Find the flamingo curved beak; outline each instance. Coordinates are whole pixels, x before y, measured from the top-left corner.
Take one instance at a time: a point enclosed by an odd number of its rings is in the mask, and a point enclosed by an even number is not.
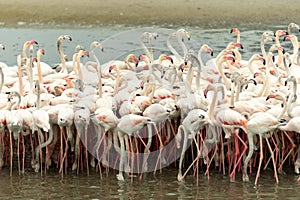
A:
[[[166,56],[167,61],[168,59],[173,65],[173,61],[172,57],[168,56]]]

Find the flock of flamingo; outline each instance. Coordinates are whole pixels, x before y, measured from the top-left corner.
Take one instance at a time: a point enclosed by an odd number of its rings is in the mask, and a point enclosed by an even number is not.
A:
[[[278,181],[277,171],[283,173],[284,168],[292,166],[295,173],[299,175],[300,161],[300,145],[299,141],[300,125],[300,103],[297,97],[299,92],[297,88],[300,77],[300,68],[299,43],[296,35],[291,32],[300,32],[298,24],[290,23],[287,30],[267,31],[261,35],[261,54],[254,53],[249,60],[243,60],[239,49],[243,48],[241,43],[240,32],[237,28],[231,29],[231,34],[236,34],[237,40],[233,41],[213,58],[204,63],[203,54],[207,53],[213,56],[213,50],[206,44],[202,45],[197,55],[192,50],[188,50],[183,39],[190,38],[189,32],[181,28],[168,36],[167,43],[169,54],[162,54],[155,60],[153,44],[158,34],[146,32],[141,35],[140,42],[144,52],[139,56],[130,53],[123,61],[117,59],[101,65],[95,53],[95,49],[103,49],[99,41],[92,42],[89,51],[78,45],[70,62],[63,52],[62,43],[73,39],[67,35],[59,36],[57,40],[58,53],[61,63],[53,67],[41,61],[45,49],[34,50],[35,40],[25,41],[22,52],[17,57],[17,66],[8,66],[1,62],[0,105],[0,168],[9,166],[11,176],[16,163],[19,174],[24,174],[26,156],[31,156],[31,165],[34,171],[41,173],[54,166],[62,175],[70,169],[77,170],[96,168],[102,177],[103,167],[107,172],[111,162],[118,169],[117,180],[124,181],[124,173],[131,179],[136,172],[140,177],[151,168],[154,173],[174,155],[179,155],[177,180],[182,182],[192,168],[196,177],[201,166],[207,169],[205,173],[209,179],[209,169],[213,166],[229,176],[230,181],[235,181],[236,172],[241,172],[243,181],[249,181],[248,172],[252,173],[254,167],[258,165],[254,184],[258,184],[262,164],[266,167],[272,162],[276,184]],[[293,52],[286,52],[280,43],[281,39],[290,41],[289,45],[293,46]],[[81,58],[90,54],[94,60],[82,63]],[[177,42],[183,54],[177,52],[171,42]],[[155,159],[149,159],[153,151],[159,152]],[[265,50],[265,43],[270,43],[270,49]],[[5,49],[4,45],[0,44],[1,49]],[[137,158],[137,153],[143,157]],[[29,149],[31,154],[25,153]]]

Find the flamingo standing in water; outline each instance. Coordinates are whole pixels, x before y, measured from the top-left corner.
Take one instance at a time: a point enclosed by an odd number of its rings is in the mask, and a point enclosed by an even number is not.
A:
[[[37,129],[39,138],[40,140],[40,145],[36,147],[35,153],[36,151],[36,156],[35,161],[32,167],[35,169],[35,172],[38,172],[40,168],[39,155],[42,149],[43,148],[47,146],[52,142],[53,138],[53,132],[50,128],[50,125],[49,116],[46,110],[40,109],[40,103],[41,95],[40,84],[38,80],[37,79],[35,84],[37,88],[37,96],[36,109],[32,112],[34,123]],[[42,132],[42,130],[46,133],[50,133],[46,142],[44,142],[44,136]],[[42,169],[41,172],[42,174]]]
[[[201,154],[200,150],[198,146],[198,142],[196,141],[195,136],[203,127],[209,123],[209,118],[207,112],[201,109],[195,109],[190,111],[182,122],[182,123],[183,124],[178,127],[178,132],[176,136],[177,148],[180,148],[181,136],[182,132],[184,136],[182,149],[179,164],[179,166],[177,178],[178,181],[183,181],[186,174],[187,174],[188,170],[182,176],[182,167],[184,156],[186,152],[188,139],[192,139],[195,143],[197,148],[197,156],[196,160],[200,158]],[[192,166],[194,162],[190,165],[191,166]]]
[[[119,172],[117,175],[117,179],[121,181],[124,181],[124,177],[123,175],[125,158],[127,157],[126,154],[124,141],[126,136],[128,136],[127,137],[132,135],[136,132],[140,130],[146,125],[149,123],[152,123],[150,118],[133,114],[130,114],[123,116],[120,120],[117,126],[119,141],[120,139],[120,153],[121,153],[120,157],[119,168]]]
[[[6,116],[6,121],[7,127],[9,131],[10,149],[10,176],[12,176],[13,154],[13,150],[12,133],[15,140],[19,140],[19,135],[21,132],[23,124],[22,125],[22,120],[18,114],[18,111],[16,110],[19,105],[21,101],[21,97],[19,93],[17,92],[9,92],[8,100],[11,102],[14,96],[18,97],[17,98],[17,102],[13,105],[10,108],[11,112]]]
[[[273,131],[278,127],[286,125],[286,124],[285,120],[279,119],[268,113],[264,112],[259,112],[254,114],[253,114],[248,122],[248,130],[249,150],[248,155],[244,161],[243,174],[243,181],[249,181],[249,178],[247,173],[248,163],[250,160],[253,154],[254,150],[254,136],[258,134],[260,141],[260,157],[258,169],[255,181],[255,185],[257,185],[259,176],[260,176],[260,170],[263,158],[263,137],[264,137],[269,149],[273,163],[274,169],[274,175],[276,183],[278,183],[278,179],[276,165],[274,159],[274,154],[272,150],[267,137],[267,133]]]

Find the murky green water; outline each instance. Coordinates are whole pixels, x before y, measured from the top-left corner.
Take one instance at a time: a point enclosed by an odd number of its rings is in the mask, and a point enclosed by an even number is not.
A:
[[[190,174],[187,177],[185,183],[178,183],[177,178],[177,167],[173,165],[162,170],[162,174],[158,174],[154,177],[151,173],[146,174],[141,182],[137,177],[131,182],[129,178],[124,182],[118,182],[116,178],[116,171],[110,170],[108,175],[100,179],[99,174],[92,169],[89,177],[85,172],[81,172],[77,175],[70,172],[62,178],[57,172],[49,172],[45,175],[35,174],[32,169],[26,169],[25,176],[18,176],[15,170],[11,178],[8,169],[4,168],[0,172],[0,199],[298,199],[300,195],[300,186],[291,169],[286,175],[279,175],[279,185],[274,184],[273,172],[269,171],[262,171],[259,186],[254,187],[255,172],[251,175],[249,183],[243,183],[240,171],[237,175],[236,182],[230,183],[228,175],[224,176],[217,171],[212,170],[209,182],[201,169],[198,180]],[[41,59],[51,65],[59,62],[56,46],[56,40],[59,35],[70,34],[74,41],[64,43],[64,51],[71,59],[75,46],[79,44],[87,48],[92,41],[97,40],[103,44],[105,51],[96,53],[102,63],[118,58],[122,60],[129,51],[138,55],[144,53],[139,45],[139,35],[146,31],[155,31],[160,35],[153,45],[156,49],[155,53],[166,52],[166,36],[178,28],[165,28],[153,27],[149,28],[117,26],[97,27],[81,27],[75,29],[23,27],[16,28],[0,28],[0,42],[6,46],[6,51],[0,51],[0,61],[5,62],[10,66],[16,64],[16,56],[21,53],[23,43],[28,40],[36,39],[39,43],[38,48],[45,48],[45,55]],[[186,41],[188,48],[198,51],[200,45],[206,43],[217,53],[226,46],[228,42],[236,40],[234,35],[229,34],[231,27],[227,29],[204,30],[197,27],[184,27],[192,37],[192,41]],[[247,27],[240,27],[241,35],[241,41],[245,48],[241,52],[245,59],[249,59],[253,53],[260,53],[260,38],[263,31],[286,27],[272,27],[265,29],[247,30]],[[88,58],[84,58],[83,62],[87,62]],[[287,50],[291,45],[286,45]]]

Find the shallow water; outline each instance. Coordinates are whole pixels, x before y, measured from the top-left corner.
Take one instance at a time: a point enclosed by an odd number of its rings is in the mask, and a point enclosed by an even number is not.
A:
[[[92,170],[89,177],[84,171],[77,175],[70,172],[62,179],[58,172],[50,172],[42,177],[38,174],[33,173],[31,169],[26,169],[25,176],[18,176],[15,170],[13,177],[9,177],[9,172],[7,168],[0,170],[0,199],[84,199],[297,199],[300,195],[300,186],[292,172],[279,176],[279,185],[274,184],[273,172],[262,170],[259,186],[253,187],[255,174],[251,174],[249,183],[242,183],[241,173],[237,173],[236,182],[230,183],[228,175],[224,176],[217,171],[212,171],[209,182],[200,170],[198,186],[196,178],[189,174],[184,184],[177,182],[177,168],[173,165],[162,170],[162,174],[158,173],[155,177],[150,173],[146,174],[142,181],[135,177],[132,184],[128,178],[125,182],[118,182],[115,176],[116,172],[111,169],[108,175],[100,179],[99,174]],[[16,56],[21,53],[22,47],[25,41],[34,39],[39,42],[38,48],[45,48],[45,54],[42,58],[43,61],[52,65],[59,62],[56,46],[56,40],[59,35],[69,35],[73,38],[73,42],[64,42],[62,47],[70,59],[76,45],[80,44],[88,49],[90,43],[95,40],[101,41],[105,52],[96,51],[96,55],[99,57],[101,64],[113,59],[123,59],[130,52],[138,55],[144,53],[139,44],[140,34],[146,31],[159,33],[159,38],[153,42],[155,55],[164,52],[168,52],[166,45],[166,39],[168,34],[178,29],[174,27],[165,28],[157,27],[150,27],[146,28],[119,26],[90,27],[79,27],[71,29],[57,27],[45,28],[22,26],[15,28],[0,28],[0,42],[6,46],[6,51],[0,51],[0,60],[10,66],[16,65]],[[198,27],[185,27],[192,37],[192,41],[185,41],[189,49],[193,49],[196,53],[201,45],[206,43],[214,50],[215,55],[231,41],[236,41],[235,36],[229,33],[231,27],[224,29],[205,30]],[[265,29],[248,30],[247,27],[241,27],[241,39],[244,49],[240,51],[246,60],[254,53],[260,53],[260,38],[263,31],[274,30],[286,27],[272,27]],[[287,42],[282,45],[288,49],[292,46]],[[85,62],[92,58],[83,58]],[[211,58],[206,55],[206,59]]]
[[[130,27],[118,25],[110,26],[92,27],[79,27],[71,29],[66,28],[54,27],[49,28],[41,27],[20,26],[17,28],[6,28],[4,27],[0,29],[0,42],[6,46],[6,51],[0,51],[0,61],[5,63],[10,66],[16,65],[16,56],[22,53],[23,42],[30,40],[36,40],[39,44],[33,48],[37,49],[41,48],[45,49],[45,54],[41,59],[52,66],[60,62],[57,51],[56,42],[59,35],[70,35],[72,38],[72,42],[63,42],[63,51],[71,60],[76,46],[80,45],[88,49],[91,42],[96,40],[101,42],[105,52],[96,51],[96,54],[102,64],[112,60],[118,59],[123,60],[129,52],[139,55],[144,53],[140,45],[140,36],[144,31],[153,32],[157,32],[159,36],[153,43],[154,53],[157,56],[162,53],[169,53],[166,43],[167,37],[169,33],[173,32],[182,27],[170,27],[166,28],[156,27]],[[202,29],[198,27],[183,27],[188,31],[191,36],[191,41],[186,40],[185,43],[188,49],[197,53],[202,44],[208,44],[214,51],[215,55],[225,48],[229,42],[236,41],[236,36],[229,33],[231,28],[225,29]],[[266,27],[266,29],[249,29],[242,27],[240,28],[241,34],[241,42],[244,47],[240,52],[243,56],[243,59],[247,60],[255,53],[261,53],[260,48],[260,42],[261,34],[265,31],[274,31],[280,28],[287,29],[283,25],[276,27]],[[288,50],[292,48],[289,40],[281,44]],[[175,39],[172,43],[180,54],[181,51],[180,47],[176,45]],[[85,63],[90,58],[83,58]],[[266,44],[267,49],[270,44]]]
[[[209,182],[200,170],[197,186],[197,179],[191,175],[188,176],[183,184],[176,181],[176,170],[172,167],[163,169],[162,174],[154,175],[151,173],[146,174],[141,182],[138,178],[134,178],[133,183],[129,178],[124,182],[119,182],[115,177],[115,171],[111,170],[107,177],[105,174],[101,180],[99,174],[92,170],[90,176],[87,176],[85,172],[82,172],[78,175],[70,172],[62,178],[57,172],[49,172],[42,177],[38,174],[31,172],[26,172],[24,176],[19,176],[16,174],[9,178],[9,170],[4,170],[0,172],[0,199],[73,199],[298,199],[300,194],[300,186],[297,182],[297,176],[290,175],[281,175],[279,185],[274,184],[274,180],[271,171],[262,171],[259,186],[253,186],[254,174],[250,177],[250,183],[243,183],[239,174],[235,182],[230,184],[228,176],[224,176],[217,171],[212,170]]]

